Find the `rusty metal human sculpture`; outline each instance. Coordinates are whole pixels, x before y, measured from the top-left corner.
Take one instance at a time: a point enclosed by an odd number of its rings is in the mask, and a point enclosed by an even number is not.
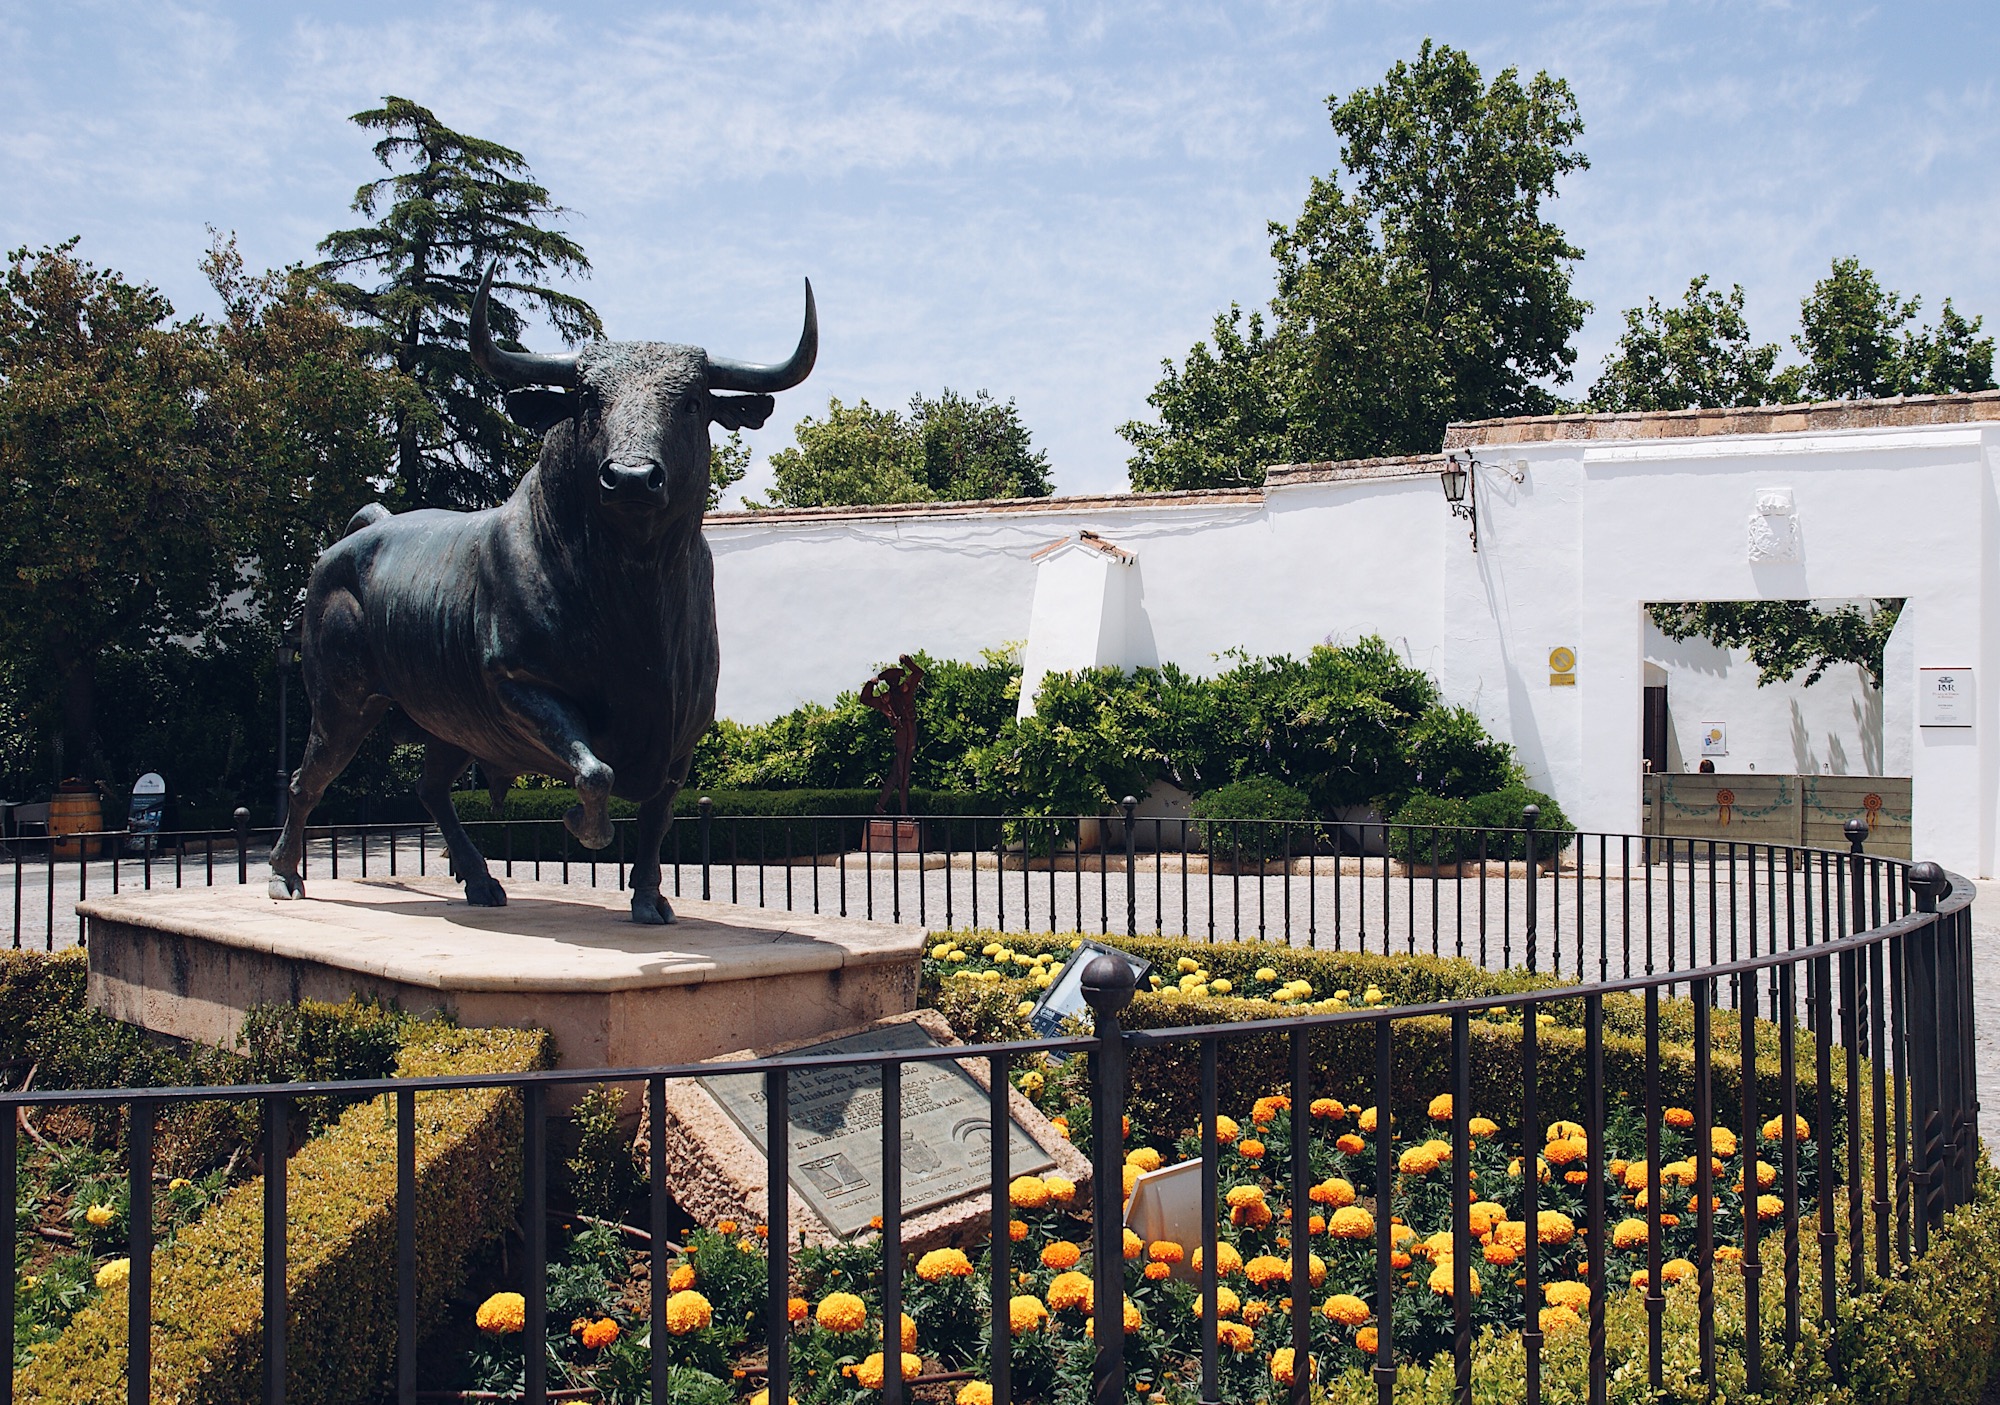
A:
[[[892,725],[895,751],[891,769],[885,779],[875,809],[877,815],[889,814],[888,806],[892,796],[896,801],[895,815],[909,814],[908,797],[915,749],[917,722],[915,696],[925,676],[924,671],[910,655],[903,654],[898,665],[888,666],[862,686],[860,697],[866,705],[882,714]]]
[[[773,394],[803,382],[817,359],[817,317],[809,281],[798,347],[784,363],[760,366],[710,356],[698,347],[646,342],[596,342],[571,355],[512,352],[495,347],[487,330],[490,268],[470,309],[470,352],[481,369],[508,390],[508,414],[545,437],[539,460],[500,507],[469,513],[365,507],[315,565],[303,616],[303,675],[313,721],[301,765],[290,782],[291,807],[271,857],[271,897],[302,897],[300,862],[310,812],[374,726],[394,707],[426,745],[418,795],[438,825],[471,905],[503,906],[506,896],[451,806],[451,786],[475,759],[497,791],[525,772],[573,781],[580,799],[563,821],[583,846],[600,850],[612,842],[611,796],[637,802],[637,842],[630,882],[632,920],[653,925],[675,920],[661,887],[660,848],[697,742],[712,721],[719,659],[710,553],[700,533],[711,471],[708,426],[760,427],[774,410]]]

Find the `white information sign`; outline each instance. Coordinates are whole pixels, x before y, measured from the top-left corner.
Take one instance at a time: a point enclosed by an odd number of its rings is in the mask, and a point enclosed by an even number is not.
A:
[[[1974,674],[1969,668],[1921,668],[1920,673],[1919,702],[1919,726],[1969,728],[1974,725]]]
[[[1727,755],[1726,725],[1719,722],[1699,724],[1700,755],[1704,757],[1718,757]]]

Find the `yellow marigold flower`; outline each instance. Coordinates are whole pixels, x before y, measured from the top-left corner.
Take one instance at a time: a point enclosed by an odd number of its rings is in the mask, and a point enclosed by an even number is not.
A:
[[[1336,1148],[1347,1155],[1357,1155],[1365,1149],[1365,1144],[1361,1137],[1352,1133],[1346,1133],[1336,1138]]]
[[[1082,1252],[1079,1246],[1069,1241],[1055,1241],[1044,1247],[1039,1255],[1042,1266],[1059,1271],[1064,1271],[1075,1267],[1080,1260]]]
[[[880,1390],[883,1385],[886,1371],[884,1354],[880,1351],[871,1354],[853,1369],[853,1379],[863,1388]],[[920,1373],[922,1364],[920,1358],[913,1353],[905,1351],[900,1353],[902,1375],[905,1380]]]
[[[1680,1130],[1692,1128],[1695,1124],[1695,1117],[1692,1111],[1678,1107],[1668,1107],[1663,1114],[1663,1120],[1667,1126]]]
[[[1250,1300],[1243,1303],[1242,1314],[1245,1323],[1254,1327],[1270,1314],[1271,1304],[1261,1300]]]
[[[1076,1183],[1066,1177],[1052,1174],[1044,1176],[1043,1180],[1049,1191],[1051,1199],[1056,1205],[1069,1206],[1074,1201],[1077,1193]]]
[[[1274,968],[1266,966],[1259,968],[1255,973],[1255,978],[1261,982],[1269,983],[1277,981],[1277,973]]]
[[[1070,1135],[1069,1123],[1066,1116],[1059,1115],[1051,1118],[1051,1125],[1063,1139],[1068,1140]]]
[[[948,1277],[970,1277],[975,1270],[969,1259],[962,1250],[955,1248],[940,1248],[928,1252],[919,1259],[916,1270],[919,1277],[926,1281],[935,1282]]]
[[[1322,1309],[1324,1315],[1339,1325],[1353,1327],[1369,1320],[1372,1314],[1368,1305],[1359,1298],[1351,1294],[1341,1293],[1329,1298]]]
[[[111,1223],[115,1217],[115,1212],[109,1204],[97,1203],[92,1205],[85,1211],[85,1218],[91,1226],[101,1228]]]
[[[1620,1249],[1629,1249],[1644,1245],[1649,1240],[1649,1227],[1647,1221],[1636,1217],[1627,1217],[1619,1222],[1613,1232],[1613,1245]]]
[[[1141,1173],[1137,1167],[1128,1164],[1122,1167],[1122,1192],[1124,1197],[1129,1199],[1137,1180]]]
[[[183,1177],[175,1177],[170,1180],[168,1187],[169,1191],[177,1191],[185,1189],[191,1184],[190,1179]]]
[[[1468,1120],[1468,1134],[1475,1139],[1479,1139],[1496,1135],[1499,1129],[1498,1124],[1491,1119],[1480,1116],[1474,1116]]]
[[[1254,1330],[1241,1322],[1222,1321],[1217,1324],[1218,1344],[1229,1351],[1239,1354],[1246,1353],[1254,1347],[1255,1341]]]
[[[1569,1216],[1554,1210],[1541,1210],[1538,1215],[1538,1239],[1540,1244],[1554,1246],[1566,1245],[1575,1237],[1576,1231],[1574,1223]]]
[[[1243,1267],[1243,1260],[1235,1246],[1225,1241],[1219,1241],[1217,1247],[1217,1276],[1227,1276],[1240,1272]],[[1203,1255],[1201,1247],[1195,1246],[1190,1257],[1190,1265],[1197,1273],[1203,1269]]]
[[[1218,1318],[1230,1318],[1236,1316],[1241,1310],[1241,1301],[1238,1295],[1226,1285],[1218,1284],[1216,1297]],[[1201,1294],[1197,1294],[1193,1304],[1193,1313],[1198,1319],[1204,1315],[1205,1299]]]
[[[917,1339],[917,1327],[913,1318],[904,1312],[901,1316],[901,1323],[900,1344],[903,1350],[910,1351],[916,1349]]]
[[[1776,1167],[1766,1161],[1758,1160],[1755,1165],[1755,1177],[1759,1189],[1767,1189],[1775,1183],[1778,1173]]]
[[[1648,1187],[1650,1176],[1650,1169],[1646,1162],[1632,1162],[1626,1168],[1623,1174],[1623,1180],[1626,1190],[1636,1192]]]
[[[1318,1098],[1311,1101],[1309,1108],[1310,1115],[1314,1118],[1323,1120],[1338,1121],[1345,1117],[1347,1109],[1338,1099]]]
[[[1742,1258],[1742,1250],[1735,1246],[1724,1245],[1717,1247],[1714,1251],[1714,1256],[1717,1261],[1728,1262],[1740,1262]]]
[[[1240,1133],[1240,1124],[1228,1116],[1218,1114],[1215,1120],[1215,1133],[1218,1144],[1225,1145],[1233,1143]]]
[[[1309,1191],[1310,1202],[1329,1206],[1336,1209],[1353,1204],[1356,1198],[1355,1189],[1348,1180],[1338,1177],[1332,1177],[1313,1186]]]
[[[1289,1266],[1286,1261],[1271,1255],[1259,1255],[1249,1260],[1244,1267],[1245,1275],[1253,1285],[1264,1287],[1285,1281],[1289,1276]]]
[[[1662,1267],[1662,1279],[1670,1285],[1683,1281],[1695,1275],[1696,1269],[1692,1262],[1683,1258],[1676,1258],[1667,1261]]]
[[[1377,1329],[1372,1326],[1364,1326],[1357,1331],[1355,1342],[1357,1350],[1366,1356],[1373,1356],[1378,1350],[1378,1338]]]
[[[1553,1141],[1572,1138],[1583,1139],[1587,1136],[1586,1130],[1578,1123],[1566,1120],[1558,1120],[1548,1125],[1545,1141]]]
[[[1268,1205],[1260,1201],[1233,1208],[1230,1213],[1231,1224],[1258,1230],[1272,1223],[1272,1212]]]
[[[1031,1015],[1035,1007],[1034,1001],[1022,1000],[1017,1005],[1015,1013],[1018,1018],[1025,1019]]]
[[[1408,1175],[1421,1175],[1433,1172],[1439,1168],[1440,1160],[1434,1151],[1427,1145],[1421,1145],[1408,1148],[1401,1153],[1398,1162],[1399,1170]]]
[[[1450,1142],[1437,1138],[1430,1138],[1423,1145],[1439,1158],[1440,1163],[1445,1163],[1450,1161],[1452,1157],[1452,1147]]]
[[[985,1382],[971,1381],[963,1385],[955,1394],[954,1405],[993,1405],[993,1391],[991,1385]]]
[[[1550,1305],[1567,1307],[1579,1313],[1589,1305],[1590,1291],[1587,1284],[1574,1281],[1559,1281],[1545,1286],[1544,1291],[1546,1300]]]
[[[1781,1218],[1785,1212],[1785,1202],[1779,1195],[1765,1194],[1757,1197],[1756,1207],[1759,1220],[1769,1220]]]
[[[1541,1331],[1547,1335],[1553,1335],[1582,1327],[1582,1320],[1577,1311],[1566,1305],[1556,1305],[1542,1308],[1538,1315],[1538,1321]]]
[[[1013,1205],[1032,1210],[1046,1206],[1052,1198],[1046,1182],[1038,1176],[1021,1176],[1012,1181],[1009,1188],[1010,1200]]]
[[[695,1284],[697,1276],[696,1268],[692,1264],[682,1263],[672,1271],[669,1281],[669,1290],[676,1292],[692,1288]]]
[[[1613,1177],[1618,1178],[1622,1181],[1631,1163],[1622,1158],[1612,1158],[1607,1164],[1607,1169]]]
[[[758,1247],[757,1242],[748,1235],[737,1240],[735,1247],[741,1252],[747,1254],[756,1252]]]
[[[1433,1121],[1448,1122],[1453,1118],[1453,1099],[1449,1093],[1439,1095],[1432,1099],[1428,1107],[1428,1115]]]
[[[1784,1123],[1783,1116],[1777,1116],[1767,1121],[1762,1128],[1762,1137],[1767,1140],[1775,1140],[1782,1136]],[[1798,1116],[1794,1119],[1794,1139],[1802,1142],[1810,1139],[1810,1128],[1805,1118]]]
[[[97,1270],[94,1280],[97,1287],[104,1290],[110,1290],[126,1284],[130,1277],[130,1259],[122,1257],[109,1260]],[[519,1295],[512,1295],[519,1302]]]
[[[759,1390],[749,1397],[745,1405],[769,1405],[770,1395],[768,1388]],[[798,1405],[796,1398],[788,1395],[786,1405]]]
[[[1373,1107],[1362,1109],[1358,1118],[1358,1125],[1362,1133],[1372,1135],[1377,1129],[1377,1109]]]
[[[1093,1285],[1089,1276],[1072,1270],[1060,1273],[1051,1283],[1047,1293],[1047,1303],[1050,1308],[1057,1311],[1073,1309],[1089,1311],[1092,1305]]]
[[[1041,1092],[1045,1086],[1045,1077],[1039,1070],[1029,1069],[1021,1074],[1017,1081],[1017,1085],[1023,1092],[1031,1097]],[[1022,1002],[1029,1005],[1032,1010],[1032,1002]]]
[[[1588,1154],[1587,1142],[1580,1138],[1566,1138],[1550,1142],[1544,1149],[1543,1156],[1554,1167],[1563,1168],[1583,1160]]]
[[[1147,1256],[1150,1261],[1171,1265],[1182,1262],[1185,1256],[1184,1247],[1177,1242],[1168,1240],[1153,1241],[1147,1248]]]
[[[1508,1267],[1517,1262],[1519,1254],[1513,1245],[1496,1240],[1485,1245],[1482,1250],[1482,1256],[1486,1262],[1497,1267]]]
[[[692,1289],[670,1295],[666,1305],[666,1324],[670,1334],[681,1335],[708,1327],[712,1319],[712,1308],[708,1299],[702,1294]]]
[[[833,1292],[822,1299],[816,1311],[815,1320],[820,1327],[831,1332],[844,1334],[862,1331],[867,1325],[867,1306],[858,1295],[844,1292]]]
[[[1280,1384],[1288,1386],[1294,1384],[1294,1353],[1292,1348],[1284,1347],[1276,1350],[1273,1354],[1270,1368],[1273,1379]],[[1305,1373],[1308,1380],[1312,1377],[1314,1370],[1314,1359],[1309,1355],[1305,1364]]]
[[[1262,1204],[1265,1200],[1265,1192],[1261,1187],[1254,1185],[1239,1185],[1228,1190],[1225,1199],[1230,1208],[1236,1208],[1250,1204]]]
[[[1434,1295],[1447,1296],[1453,1294],[1456,1270],[1453,1262],[1445,1261],[1432,1270],[1427,1284]],[[1481,1285],[1476,1270],[1468,1270],[1470,1277],[1470,1291],[1475,1297],[1481,1293]]]
[[[1145,1250],[1145,1241],[1129,1227],[1122,1230],[1122,1250],[1124,1259],[1131,1261],[1141,1259]]]
[[[1643,1268],[1633,1271],[1630,1280],[1631,1286],[1635,1289],[1646,1289],[1650,1283],[1649,1271]]]
[[[1164,1163],[1164,1158],[1158,1150],[1150,1147],[1139,1147],[1126,1152],[1125,1163],[1136,1166],[1143,1172],[1157,1171]]]
[[[1336,1210],[1329,1223],[1329,1233],[1335,1238],[1358,1239],[1370,1237],[1375,1233],[1375,1219],[1368,1210],[1357,1205],[1349,1205]]]
[[[1010,1298],[1009,1309],[1010,1330],[1015,1336],[1038,1329],[1048,1317],[1048,1311],[1041,1300],[1031,1295],[1018,1295]]]
[[[1711,1129],[1711,1151],[1713,1155],[1723,1157],[1733,1157],[1738,1149],[1738,1141],[1734,1132],[1728,1128],[1718,1126]]]
[[[1468,1215],[1469,1229],[1475,1237],[1482,1237],[1492,1232],[1493,1228],[1506,1219],[1506,1211],[1503,1205],[1489,1201],[1474,1201],[1469,1208]]]
[[[1159,1262],[1149,1262],[1144,1266],[1143,1277],[1149,1281],[1162,1281],[1170,1277],[1172,1273],[1171,1267],[1167,1264]]]
[[[489,1296],[476,1311],[475,1323],[479,1330],[496,1334],[511,1334],[521,1332],[525,1322],[525,1301],[522,1294],[509,1292],[500,1292]],[[115,1259],[112,1263],[125,1265],[125,1271],[129,1272],[129,1261]],[[104,1286],[102,1270],[99,1276],[100,1286]]]
[[[616,1322],[608,1318],[600,1318],[586,1326],[581,1333],[581,1343],[586,1349],[595,1350],[613,1344],[620,1336],[620,1328]]]

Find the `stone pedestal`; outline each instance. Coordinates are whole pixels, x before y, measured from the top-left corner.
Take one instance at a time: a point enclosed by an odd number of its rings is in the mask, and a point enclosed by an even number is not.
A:
[[[91,1004],[108,1015],[159,1033],[228,1046],[250,1005],[373,997],[412,1013],[444,1012],[468,1026],[545,1028],[554,1034],[564,1068],[656,1066],[698,1061],[733,1050],[811,1039],[914,1009],[925,933],[916,927],[676,899],[677,925],[649,928],[629,922],[626,893],[511,880],[503,908],[469,908],[455,882],[436,878],[369,881],[312,880],[305,901],[273,902],[261,884],[134,893],[78,903],[86,924]]]

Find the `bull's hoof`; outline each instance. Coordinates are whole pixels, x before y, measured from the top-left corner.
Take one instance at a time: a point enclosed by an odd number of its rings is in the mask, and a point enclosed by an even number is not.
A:
[[[305,895],[302,880],[296,876],[273,872],[269,879],[267,891],[272,900],[282,901],[302,899]]]
[[[465,894],[468,905],[480,907],[504,907],[507,901],[506,894],[500,883],[489,875],[478,875],[466,879]]]
[[[635,892],[631,901],[632,921],[642,925],[670,925],[676,923],[677,919],[667,899],[662,894]]]
[[[607,808],[594,816],[580,803],[569,808],[564,817],[565,828],[587,849],[600,850],[610,846],[614,837]]]

